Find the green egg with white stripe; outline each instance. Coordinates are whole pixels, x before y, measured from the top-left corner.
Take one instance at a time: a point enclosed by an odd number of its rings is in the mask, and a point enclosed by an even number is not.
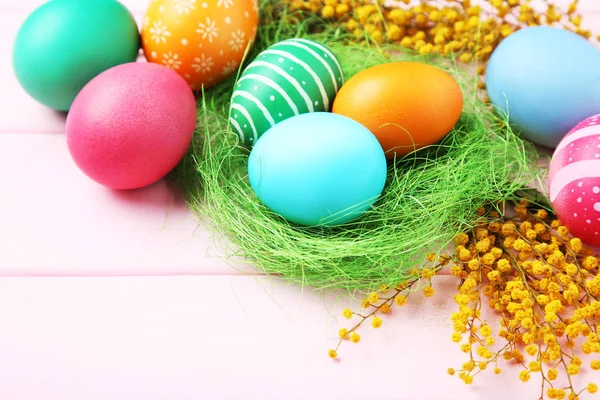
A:
[[[304,113],[330,111],[334,98],[344,82],[342,67],[333,52],[323,44],[307,39],[295,38],[279,42],[262,51],[245,69],[237,82],[232,95],[229,118],[231,127],[240,137],[243,143],[251,145],[257,141],[263,133],[276,124],[288,118]]]

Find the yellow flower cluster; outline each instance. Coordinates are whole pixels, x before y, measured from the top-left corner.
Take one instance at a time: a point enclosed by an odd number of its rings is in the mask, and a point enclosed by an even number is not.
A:
[[[361,301],[361,308],[366,311],[357,312],[353,311],[349,308],[343,310],[342,315],[349,320],[356,317],[357,321],[351,329],[341,328],[338,333],[338,342],[335,349],[330,349],[328,354],[330,358],[336,359],[338,355],[337,351],[344,340],[348,340],[353,343],[358,343],[360,340],[360,336],[357,331],[365,321],[370,320],[372,327],[377,329],[383,325],[383,319],[379,316],[382,314],[389,314],[394,306],[401,307],[406,304],[408,295],[425,282],[425,284],[421,289],[424,296],[429,297],[433,296],[435,291],[432,286],[432,281],[437,272],[450,262],[450,258],[445,256],[436,257],[432,254],[427,257],[428,261],[432,262],[437,260],[437,265],[432,268],[413,269],[409,275],[414,278],[407,281],[396,285],[393,289],[386,286],[382,286],[379,291],[371,293]]]
[[[459,310],[452,315],[454,331],[451,337],[470,358],[460,369],[452,370],[467,384],[472,383],[473,377],[490,364],[495,365],[494,373],[500,373],[499,361],[510,361],[522,366],[518,379],[524,382],[530,381],[532,374],[540,374],[543,384],[540,398],[561,399],[577,399],[581,392],[574,389],[571,378],[580,372],[583,362],[579,356],[600,354],[600,341],[596,322],[600,317],[600,278],[598,274],[599,259],[576,238],[571,238],[567,229],[557,220],[550,220],[547,210],[534,210],[525,200],[515,206],[516,216],[513,220],[502,216],[496,211],[482,211],[484,221],[470,232],[462,233],[455,238],[455,258],[450,272],[460,279],[459,291],[454,298]],[[481,306],[485,302],[500,315],[498,331],[493,335],[492,328],[481,319]],[[562,388],[555,387],[554,382],[560,375],[567,377],[568,385]],[[591,369],[600,370],[600,360],[595,359],[588,364]],[[590,383],[585,390],[593,394],[597,389],[596,384]],[[503,345],[494,347],[498,339],[503,340]]]
[[[587,38],[591,38],[591,32],[582,28],[581,23],[582,17],[577,11],[578,0],[573,0],[565,10],[560,9],[548,0],[542,0],[545,5],[541,10],[534,9],[528,0],[495,0],[475,2],[468,0],[446,0],[435,2],[423,0],[417,5],[410,6],[411,0],[400,0],[389,6],[386,1],[376,0],[286,0],[292,11],[318,13],[331,24],[345,28],[354,40],[371,45],[394,43],[422,54],[440,54],[445,56],[454,55],[467,63],[474,59],[481,61],[480,75],[484,73],[484,66],[496,46],[506,37],[522,27],[541,25],[558,26],[575,32]]]

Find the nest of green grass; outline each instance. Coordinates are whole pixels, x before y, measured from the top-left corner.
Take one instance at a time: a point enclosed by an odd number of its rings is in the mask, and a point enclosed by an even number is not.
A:
[[[465,99],[463,113],[455,128],[439,143],[408,155],[389,166],[386,186],[379,200],[359,219],[339,227],[327,228],[302,227],[288,222],[262,204],[252,189],[247,176],[248,148],[241,144],[239,138],[228,126],[229,103],[236,77],[209,90],[200,97],[198,111],[199,123],[192,146],[174,175],[187,196],[189,207],[215,234],[216,242],[224,258],[232,264],[247,263],[266,274],[319,289],[345,289],[351,291],[368,292],[384,285],[391,286],[411,278],[412,270],[427,263],[426,254],[443,252],[458,233],[477,224],[479,207],[514,199],[518,191],[537,184],[541,178],[536,150],[510,129],[506,119],[494,113],[478,96],[477,76],[452,60],[401,53],[399,48],[359,45],[348,40],[338,31],[328,29],[327,24],[315,17],[298,20],[275,7],[276,1],[268,0],[261,5],[263,22],[249,59],[273,43],[292,37],[303,37],[317,41],[329,47],[341,62],[346,80],[367,67],[394,61],[416,61],[434,65],[452,74],[462,87]]]

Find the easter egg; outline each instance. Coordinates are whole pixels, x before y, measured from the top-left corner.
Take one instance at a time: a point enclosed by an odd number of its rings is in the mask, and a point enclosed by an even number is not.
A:
[[[365,126],[376,136],[389,159],[402,156],[439,141],[452,130],[461,115],[463,104],[463,95],[460,87],[453,77],[441,69],[421,63],[413,62],[392,62],[371,67],[360,72],[350,78],[340,90],[334,102],[332,112],[352,118]]]
[[[586,119],[577,125],[560,141],[555,150],[550,164],[549,179],[550,198],[553,208],[561,222],[567,227],[572,234],[590,245],[600,246],[600,114]]]
[[[591,43],[579,35],[568,31],[550,27],[532,27],[517,31],[503,40],[492,54],[488,64],[486,75],[487,89],[490,99],[497,108],[508,115],[513,126],[527,139],[538,144],[554,148],[573,126],[583,119],[600,112],[600,51]]]
[[[246,51],[254,40],[258,24],[258,0],[153,0],[148,7],[142,25],[142,44],[147,61],[164,65],[181,75],[190,85],[193,90],[206,89],[220,82],[237,71]]]
[[[146,186],[161,179],[175,167],[184,155],[190,144],[196,123],[196,105],[194,95],[186,81],[167,67],[149,63],[129,63],[114,67],[100,74],[86,85],[76,98],[66,120],[66,132],[68,147],[75,163],[88,177],[105,186],[116,189],[131,189]]]
[[[329,111],[337,92],[344,82],[342,69],[335,55],[325,46],[317,42],[305,39],[289,39],[277,43],[264,50],[246,67],[237,83],[231,99],[230,122],[233,129],[240,137],[243,143],[254,144],[261,135],[277,123],[294,116],[310,112]]]
[[[102,72],[114,66],[136,60],[139,49],[139,34],[136,22],[131,14],[122,4],[115,0],[52,0],[42,5],[29,15],[18,31],[13,48],[13,67],[17,78],[24,90],[38,102],[50,108],[62,111],[67,111],[80,90],[93,78]]]
[[[279,215],[294,223],[307,226],[332,226],[347,223],[363,215],[380,196],[385,185],[387,169],[385,155],[377,140],[367,128],[344,116],[323,112],[301,114],[287,119],[269,129],[253,147],[249,155],[248,170],[251,186],[262,203]]]

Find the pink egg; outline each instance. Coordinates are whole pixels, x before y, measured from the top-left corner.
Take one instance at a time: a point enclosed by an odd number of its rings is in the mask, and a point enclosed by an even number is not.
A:
[[[585,120],[572,129],[562,140],[556,148],[551,161],[549,173],[550,191],[550,199],[557,216],[573,235],[592,246],[600,246],[600,115],[596,115]]]
[[[171,171],[181,160],[190,144],[196,124],[196,104],[194,94],[185,80],[176,73],[162,65],[147,63],[129,63],[114,67],[98,75],[83,88],[74,101],[66,120],[66,133],[69,150],[76,164],[88,177],[105,186],[116,189],[130,189],[142,187],[158,181]]]

